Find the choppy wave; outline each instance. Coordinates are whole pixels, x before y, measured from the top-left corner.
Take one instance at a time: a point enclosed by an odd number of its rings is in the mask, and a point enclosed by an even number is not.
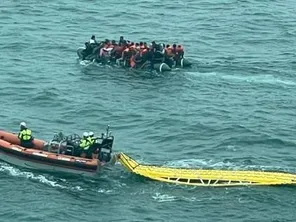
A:
[[[33,0],[26,2],[4,0],[1,4],[0,15],[3,26],[0,32],[1,65],[0,69],[1,101],[1,128],[17,131],[19,122],[26,121],[37,138],[51,138],[53,132],[78,133],[93,131],[99,134],[109,124],[115,136],[114,150],[126,152],[140,162],[176,167],[189,167],[223,169],[251,169],[295,172],[295,151],[294,147],[295,127],[294,120],[295,100],[295,33],[295,1],[256,1],[252,0],[235,2],[185,1],[108,1],[93,2],[85,1],[45,1],[37,3]],[[60,221],[64,220],[81,221],[81,217],[88,221],[100,220],[159,221],[163,218],[173,221],[195,221],[197,217],[205,221],[246,221],[294,221],[294,189],[288,187],[232,188],[228,189],[192,188],[152,181],[135,176],[116,165],[113,171],[106,172],[93,180],[82,178],[43,174],[37,171],[32,172],[0,163],[2,196],[6,201],[1,201],[0,214],[4,221],[19,220],[23,221],[42,220]],[[132,73],[112,67],[95,64],[78,64],[76,50],[94,33],[98,40],[108,38],[117,40],[121,34],[131,40],[154,41],[184,44],[186,56],[196,63],[191,69],[179,69],[167,74]]]

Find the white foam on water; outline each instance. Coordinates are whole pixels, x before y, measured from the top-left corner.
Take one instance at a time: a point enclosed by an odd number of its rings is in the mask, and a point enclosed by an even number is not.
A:
[[[269,84],[278,85],[283,85],[296,86],[296,82],[295,82],[291,80],[287,80],[281,79],[272,75],[251,75],[247,76],[233,75],[223,75],[222,73],[221,77],[222,79],[231,80],[242,82],[257,83]]]
[[[178,168],[176,167],[187,168],[191,168],[210,167],[219,167],[217,168],[226,167],[235,167],[235,165],[233,163],[229,162],[221,162],[223,161],[218,162],[214,162],[214,160],[196,159],[186,159],[182,160],[179,160],[168,162],[164,165],[168,167],[173,167]]]
[[[5,164],[1,164],[0,167],[0,171],[3,172],[8,172],[9,175],[19,177],[23,177],[29,179],[36,180],[44,184],[49,185],[53,187],[66,188],[65,186],[59,184],[55,181],[48,179],[43,175],[35,175],[34,173],[30,172],[22,171],[18,169],[11,166]]]
[[[80,186],[67,186],[59,184],[57,181],[52,180],[49,178],[41,174],[38,175],[31,172],[25,171],[23,171],[7,164],[5,163],[0,163],[0,172],[4,172],[9,174],[10,175],[16,177],[20,177],[32,180],[37,181],[44,184],[54,187],[71,190],[76,191],[83,191],[84,189]],[[59,180],[65,183],[67,183],[67,180],[63,178],[61,180],[59,177]]]
[[[168,195],[166,194],[154,193],[156,194],[151,197],[158,202],[169,202],[176,201],[177,199],[177,197]]]
[[[295,82],[291,80],[280,78],[273,75],[259,75],[261,74],[255,75],[244,75],[246,76],[239,75],[235,75],[219,74],[215,72],[199,73],[201,72],[185,72],[188,74],[192,76],[199,77],[214,77],[220,79],[224,79],[228,81],[237,82],[244,82],[258,84],[266,84],[279,85],[296,86],[296,82]]]
[[[115,192],[112,190],[100,189],[96,192],[100,193],[109,194]]]
[[[81,65],[87,67],[91,66],[92,65],[96,65],[95,62],[86,60],[83,60],[79,62],[80,64]]]
[[[188,74],[192,76],[198,77],[199,76],[204,76],[209,77],[214,76],[218,76],[216,72],[207,72],[203,73],[199,72],[194,72],[186,71],[186,74]]]
[[[183,160],[179,160],[168,162],[163,166],[166,167],[178,168],[199,169],[203,169],[208,168],[220,170],[243,170],[262,171],[283,172],[285,172],[296,173],[296,171],[295,167],[272,166],[260,165],[252,165],[240,164],[233,162],[227,161],[223,161],[215,162],[214,160],[196,159],[185,159]]]

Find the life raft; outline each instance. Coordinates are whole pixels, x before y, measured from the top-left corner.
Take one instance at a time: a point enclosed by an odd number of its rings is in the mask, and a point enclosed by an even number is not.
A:
[[[126,154],[120,153],[117,158],[121,163],[124,166],[130,171],[135,174],[137,174],[147,178],[164,182],[184,185],[201,186],[223,187],[228,186],[241,186],[245,185],[249,186],[270,185],[296,185],[296,174],[294,174],[283,172],[271,172],[235,170],[214,170],[198,169],[172,168],[159,166],[147,165],[141,164],[136,161]]]

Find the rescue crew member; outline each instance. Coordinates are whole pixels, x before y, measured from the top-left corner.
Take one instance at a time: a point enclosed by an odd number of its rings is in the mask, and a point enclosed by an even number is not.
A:
[[[81,157],[85,157],[84,158],[87,156],[90,144],[89,137],[88,139],[89,135],[87,132],[84,132],[83,134],[83,138],[81,139],[79,147],[80,147],[81,151]]]
[[[94,133],[93,132],[89,132],[89,136],[88,138],[90,142],[90,145],[88,155],[89,159],[90,157],[93,159],[98,159],[99,152],[99,148],[97,143],[96,142],[97,138],[94,137]],[[91,153],[91,156],[90,155]]]
[[[88,136],[89,142],[90,140],[91,145],[95,143],[96,139],[94,136],[94,133],[93,132],[89,132]]]
[[[34,139],[32,135],[32,131],[29,129],[27,127],[25,122],[21,122],[20,125],[20,131],[18,135],[18,137],[20,140],[20,145],[26,148],[32,148],[34,147],[33,140]]]

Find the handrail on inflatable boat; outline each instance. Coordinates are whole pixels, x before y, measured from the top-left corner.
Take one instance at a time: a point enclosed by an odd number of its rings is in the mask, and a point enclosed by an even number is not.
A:
[[[69,145],[62,146],[64,145],[61,145],[65,142],[67,142],[67,140],[63,140],[59,142],[52,140],[51,139],[48,143],[48,152],[54,152],[52,148],[52,145],[58,145],[57,154],[61,154],[61,148],[64,147],[66,148],[66,151],[70,151],[68,150],[71,149],[71,154],[74,155],[74,147]]]
[[[60,154],[61,149],[61,145],[64,141],[63,140],[59,142],[58,150],[58,154]]]

